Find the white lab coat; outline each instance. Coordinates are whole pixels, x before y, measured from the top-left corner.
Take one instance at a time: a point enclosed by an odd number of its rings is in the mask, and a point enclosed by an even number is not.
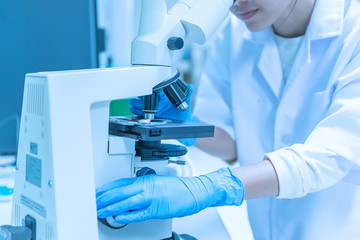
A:
[[[279,177],[280,196],[247,201],[250,222],[256,239],[282,239],[286,240],[303,239],[360,239],[360,187],[342,180],[356,164],[360,165],[360,0],[317,0],[312,17],[288,79],[284,85],[280,59],[272,28],[256,33],[249,32],[241,21],[233,17],[210,49],[208,59],[197,96],[195,114],[202,120],[216,125],[225,130],[236,139],[239,164],[245,165],[260,161],[265,157],[271,160]]]

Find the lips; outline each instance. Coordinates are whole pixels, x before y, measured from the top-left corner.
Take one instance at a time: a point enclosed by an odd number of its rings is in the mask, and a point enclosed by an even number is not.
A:
[[[250,19],[253,15],[254,16],[257,11],[257,9],[252,9],[254,10],[246,10],[238,11],[238,15],[244,20]]]

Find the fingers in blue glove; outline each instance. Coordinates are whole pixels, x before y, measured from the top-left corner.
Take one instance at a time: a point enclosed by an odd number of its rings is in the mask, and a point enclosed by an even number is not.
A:
[[[188,138],[184,139],[177,139],[177,141],[188,147],[195,145],[196,141],[197,143],[197,138]]]
[[[151,203],[151,199],[147,199],[145,198],[143,193],[140,193],[119,202],[115,202],[114,204],[110,205],[105,208],[98,210],[97,214],[99,218],[106,218],[112,216],[124,214],[130,211],[131,211],[131,213],[135,212],[132,210],[139,210],[147,208]],[[123,223],[118,221],[117,221],[119,223]],[[116,217],[115,220],[116,222]]]
[[[140,185],[134,186],[136,187],[130,187],[128,186],[132,184],[138,179],[134,178],[127,178],[125,179],[120,179],[105,185],[101,188],[97,190],[96,198],[97,204],[97,210],[99,210],[118,202],[135,195],[141,192],[142,190]]]
[[[189,84],[186,86],[188,86],[187,101],[189,104],[191,102],[192,96],[194,89],[193,85]]]
[[[133,187],[122,187],[113,189],[106,192],[96,199],[97,203],[97,209],[100,210],[112,205],[120,201],[124,201],[129,198],[138,194],[142,192],[141,186]]]
[[[134,222],[142,221],[152,218],[162,219],[167,218],[180,217],[193,214],[207,207],[213,206],[232,205],[241,205],[243,201],[245,193],[244,187],[241,181],[232,175],[231,170],[226,167],[215,172],[197,177],[187,178],[182,178],[170,176],[149,175],[133,179],[133,181],[128,179],[116,181],[106,185],[98,191],[99,194],[97,199],[98,209],[98,216],[101,218],[115,216],[115,221],[122,224]],[[127,181],[130,185],[125,186]]]
[[[142,110],[134,108],[131,106],[129,107],[129,111],[136,115],[140,116],[144,116],[144,114]]]
[[[124,179],[119,179],[106,184],[96,190],[96,198],[97,198],[105,192],[106,192],[113,189],[129,185],[134,183],[137,179],[135,178],[122,178]]]
[[[139,116],[143,116],[144,114],[142,110],[143,102],[142,98],[133,98],[129,100],[130,105],[129,110],[134,114]]]
[[[148,208],[144,208],[146,209],[142,209],[124,213],[122,214],[120,214],[115,217],[115,221],[120,224],[124,224],[136,222],[143,221],[151,219]]]
[[[138,109],[142,109],[143,103],[143,102],[142,98],[131,98],[129,101],[130,104],[133,108]]]

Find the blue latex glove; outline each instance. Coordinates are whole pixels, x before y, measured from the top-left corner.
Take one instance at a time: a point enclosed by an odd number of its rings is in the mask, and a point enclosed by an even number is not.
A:
[[[179,121],[183,121],[200,122],[198,118],[197,118],[191,114],[191,102],[193,91],[194,90],[193,86],[189,84],[188,87],[188,92],[186,102],[189,107],[184,111],[179,110],[179,109],[174,107],[163,91],[160,92],[158,107],[157,113],[155,114],[155,118],[170,119]],[[131,98],[130,101],[130,105],[129,110],[133,113],[139,116],[143,117],[144,113],[142,112],[143,102],[143,98]],[[196,138],[192,138],[188,139],[179,139],[177,140],[187,146],[193,146],[196,142]]]
[[[197,177],[186,178],[182,177],[153,175],[147,175],[142,177],[122,179],[107,184],[97,190],[97,206],[99,218],[106,218],[111,216],[115,216],[115,221],[121,224],[124,224],[152,219],[163,219],[186,216],[196,213],[208,207],[227,205],[241,205],[243,201],[245,193],[244,187],[241,181],[232,174],[229,168],[223,168],[217,171]]]

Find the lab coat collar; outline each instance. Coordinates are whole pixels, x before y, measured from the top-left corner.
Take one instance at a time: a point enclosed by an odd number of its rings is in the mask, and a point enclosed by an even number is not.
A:
[[[308,28],[307,33],[309,36],[310,40],[316,40],[338,36],[342,33],[343,25],[344,10],[345,6],[344,0],[317,0],[314,8],[313,12]]]
[[[264,46],[261,53],[257,66],[257,67],[263,76],[273,93],[277,99],[280,97],[282,88],[282,72],[280,59],[278,51],[276,45],[273,28],[270,27],[262,31],[256,32],[249,31],[246,27],[243,33],[243,38],[254,43],[259,44]]]
[[[234,52],[237,53],[240,45],[235,40],[242,37],[247,40],[260,46],[263,46],[257,66],[264,79],[274,94],[276,98],[279,98],[281,92],[282,86],[282,72],[280,60],[274,36],[274,32],[271,27],[263,31],[257,32],[250,32],[245,26],[239,19],[234,18],[233,25],[237,31],[233,31],[233,36],[234,42],[233,44]],[[261,81],[260,79],[257,81]]]
[[[341,35],[343,30],[343,22],[345,7],[345,0],[316,0],[314,8],[306,33],[304,37],[303,48],[306,50],[303,52],[299,52],[299,59],[297,71],[292,70],[288,78],[286,86],[284,92],[291,86],[293,81],[296,79],[302,68],[311,63],[311,46],[313,41],[334,37]]]
[[[300,60],[299,69],[303,68],[306,64],[310,64],[311,60],[311,41],[337,36],[342,34],[344,10],[344,0],[317,0],[314,9],[306,34],[305,34],[303,46],[306,50],[302,55]],[[276,97],[279,98],[282,91],[282,73],[280,59],[278,55],[278,52],[274,46],[275,41],[273,28],[269,27],[263,31],[257,32],[251,32],[246,28],[243,37],[248,40],[258,44],[264,44],[264,48],[258,63],[258,68],[265,78]],[[297,76],[293,74],[289,76],[288,83],[290,83]],[[268,56],[271,56],[272,65],[269,61]],[[270,64],[273,68],[269,69]]]

